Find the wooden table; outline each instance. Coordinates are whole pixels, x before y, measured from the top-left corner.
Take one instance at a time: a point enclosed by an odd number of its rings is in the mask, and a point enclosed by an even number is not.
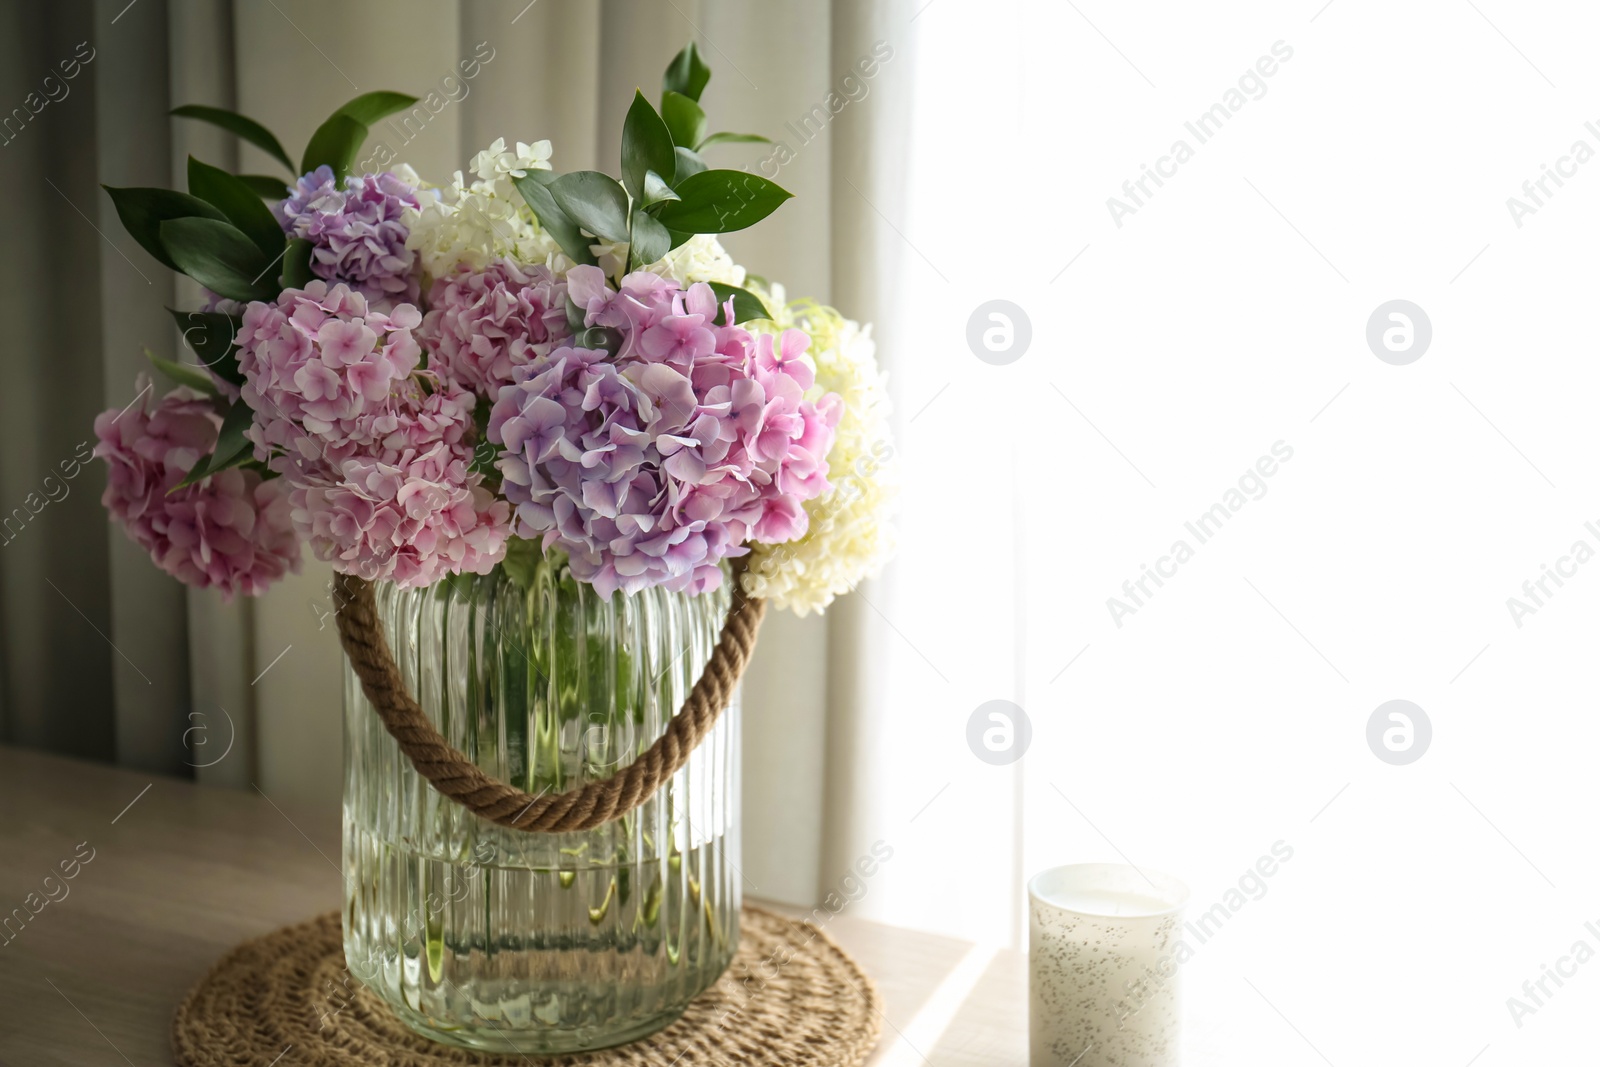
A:
[[[290,810],[260,793],[217,789],[0,746],[0,974],[0,1064],[4,1067],[149,1067],[172,1064],[167,1035],[172,1008],[215,959],[239,941],[340,906],[339,812]],[[886,1005],[884,1035],[873,1065],[930,1064],[936,1067],[1003,1067],[1027,1063],[1025,957],[1013,951],[983,951],[967,943],[854,919],[845,911],[825,926],[878,983]]]

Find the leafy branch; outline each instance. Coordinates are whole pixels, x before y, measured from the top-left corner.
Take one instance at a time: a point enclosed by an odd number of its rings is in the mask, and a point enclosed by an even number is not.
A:
[[[743,171],[707,168],[699,150],[721,143],[768,141],[757,134],[706,133],[707,119],[699,101],[711,73],[692,42],[673,59],[664,76],[660,111],[637,90],[624,122],[621,147],[621,181],[594,170],[561,175],[533,169],[514,182],[538,221],[575,263],[595,263],[588,235],[609,242],[627,244],[629,252],[622,273],[648,267],[696,235],[733,232],[755,225],[792,195],[766,178]],[[721,285],[718,300],[735,297],[735,321],[766,316],[760,300],[744,289]]]
[[[282,200],[291,190],[292,180],[260,175],[235,175],[190,156],[187,167],[187,194],[162,188],[105,188],[127,232],[153,257],[220,296],[241,302],[274,300],[284,288],[303,288],[311,278],[309,241],[288,238],[264,200]],[[416,103],[415,96],[381,91],[363,94],[346,103],[314,132],[301,159],[300,174],[329,166],[336,182],[342,183],[375,121]],[[217,443],[175,488],[183,488],[220,471],[253,461],[246,433],[253,414],[242,400],[226,401],[210,376],[193,366],[159,358],[146,350],[152,364],[168,378],[210,396],[223,418]],[[240,323],[224,313],[172,311],[185,343],[213,375],[236,386],[243,383],[234,340]],[[278,138],[258,122],[230,110],[190,104],[173,110],[172,115],[210,123],[263,150],[293,175],[295,166]]]

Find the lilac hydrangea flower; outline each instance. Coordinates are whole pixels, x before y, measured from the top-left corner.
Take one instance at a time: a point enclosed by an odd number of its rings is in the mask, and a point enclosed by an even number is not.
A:
[[[398,302],[414,303],[419,299],[420,285],[415,252],[405,247],[409,231],[403,219],[404,211],[421,207],[416,188],[392,172],[347,177],[341,190],[330,167],[325,165],[298,179],[289,197],[272,208],[289,237],[303,238],[313,243],[311,270],[319,279],[349,284],[382,310]]]
[[[808,340],[800,330],[784,334],[777,347],[736,326],[716,326],[718,304],[709,286],[697,283],[686,291],[643,271],[624,278],[612,291],[598,268],[579,266],[568,272],[569,295],[585,313],[585,326],[609,325],[623,335],[616,355],[564,344],[512,370],[513,382],[502,389],[489,417],[488,438],[506,449],[499,462],[504,492],[515,507],[516,533],[565,550],[574,574],[605,595],[660,585],[675,591],[703,592],[721,584],[720,560],[743,554],[745,542],[779,543],[797,537],[808,527],[803,503],[828,489],[826,458],[841,411],[837,397],[806,400],[813,372],[802,357]]]
[[[98,442],[93,453],[107,462],[108,478],[102,501],[116,523],[164,570],[190,586],[219,589],[225,602],[238,593],[255,596],[300,565],[300,543],[292,526],[287,488],[281,480],[264,480],[257,471],[234,467],[180,490],[173,491],[199,459],[215,447],[221,422],[211,401],[187,389],[174,390],[149,409],[143,395],[150,385],[143,376],[137,384],[142,396],[136,407],[109,409],[94,420]]]

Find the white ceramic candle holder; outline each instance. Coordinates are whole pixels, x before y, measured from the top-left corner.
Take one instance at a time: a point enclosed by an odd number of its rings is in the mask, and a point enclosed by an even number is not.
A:
[[[1187,888],[1175,878],[1129,866],[1109,864],[1077,864],[1048,869],[1030,880],[1030,1067],[1174,1067],[1180,1062],[1180,990],[1176,949]]]

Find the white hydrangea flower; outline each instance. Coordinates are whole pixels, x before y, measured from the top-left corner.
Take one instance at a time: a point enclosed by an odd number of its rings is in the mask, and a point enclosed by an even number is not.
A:
[[[516,142],[514,151],[507,152],[504,139],[496,139],[488,148],[478,153],[469,167],[480,179],[494,181],[505,180],[508,186],[510,178],[523,176],[528,169],[551,169],[549,161],[552,153],[551,141],[543,140],[530,144]]]
[[[646,269],[661,276],[671,278],[683,286],[698,282],[714,282],[743,287],[746,280],[746,269],[736,264],[713,234],[697,234]]]
[[[550,170],[551,144],[546,140],[528,144],[519,142],[508,152],[504,139],[498,139],[474,157],[470,168],[476,179],[469,183],[459,170],[444,187],[429,189],[421,210],[407,210],[405,221],[411,231],[406,245],[417,252],[425,272],[433,278],[449,274],[462,264],[480,270],[495,258],[510,258],[522,264],[546,264],[559,271],[569,265],[555,239],[544,231],[511,180],[533,169]]]
[[[697,234],[656,262],[642,269],[672,280],[682,288],[697,282],[714,282],[743,287],[746,277],[745,268],[736,264],[712,234]],[[598,258],[598,264],[608,277],[615,278],[625,270],[629,246],[624,242],[601,242],[590,247]]]
[[[875,576],[895,549],[891,515],[897,484],[889,420],[887,377],[877,365],[870,327],[845,318],[835,309],[806,300],[785,304],[783,287],[774,285],[769,293],[756,290],[773,314],[773,321],[746,323],[753,331],[779,332],[790,327],[804,330],[813,339],[809,353],[817,369],[814,393],[837,392],[845,402],[835,441],[828,457],[831,490],[804,505],[811,522],[802,537],[782,544],[754,546],[742,583],[747,594],[768,599],[775,607],[791,609],[801,616],[822,611],[837,596],[853,590],[863,579]]]
[[[432,184],[423,180],[411,165],[402,163],[392,165],[388,169],[403,181],[420,191],[434,188]]]

